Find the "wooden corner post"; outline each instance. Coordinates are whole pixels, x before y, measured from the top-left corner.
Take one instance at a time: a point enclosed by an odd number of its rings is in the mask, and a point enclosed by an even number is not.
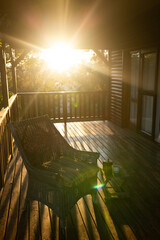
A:
[[[8,86],[7,74],[6,67],[6,61],[5,48],[5,44],[2,40],[0,47],[0,68],[1,78],[2,88],[3,102],[3,106],[4,108],[8,106],[9,104]]]
[[[10,47],[10,53],[12,68],[12,74],[13,88],[13,93],[16,94],[17,92],[17,80],[16,73],[15,58],[15,54],[14,50]]]

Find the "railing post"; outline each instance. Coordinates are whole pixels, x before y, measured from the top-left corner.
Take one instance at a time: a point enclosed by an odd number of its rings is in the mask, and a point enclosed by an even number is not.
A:
[[[17,78],[16,73],[15,58],[15,52],[10,46],[10,54],[11,58],[12,70],[12,74],[13,88],[13,93],[16,94],[17,92]]]
[[[64,121],[66,124],[67,120],[67,95],[68,94],[64,93],[63,98],[63,115]]]
[[[5,44],[6,43],[2,42],[2,46],[0,46],[0,66],[1,78],[2,88],[3,102],[3,106],[4,108],[8,107],[9,103],[8,88],[7,74],[6,67],[6,58],[4,48],[5,48]]]

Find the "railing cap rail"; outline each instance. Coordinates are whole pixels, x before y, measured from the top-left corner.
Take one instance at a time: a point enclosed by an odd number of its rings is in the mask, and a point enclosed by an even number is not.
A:
[[[9,106],[0,111],[0,126],[1,124],[9,110],[10,106],[11,107],[15,100],[17,96],[17,94],[16,94],[12,96],[11,96],[9,100]]]
[[[95,93],[100,92],[98,93],[102,92],[106,92],[108,90],[92,90],[88,91],[59,91],[45,92],[19,92],[16,94],[21,95],[28,95],[43,94],[72,94],[72,93],[74,94],[79,93],[77,94],[82,93]]]

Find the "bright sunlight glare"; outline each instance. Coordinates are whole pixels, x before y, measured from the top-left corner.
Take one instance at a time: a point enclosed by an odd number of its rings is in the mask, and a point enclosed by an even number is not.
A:
[[[68,45],[64,43],[60,43],[55,45],[50,49],[43,49],[40,54],[40,58],[44,59],[47,64],[50,68],[50,69],[54,71],[63,72],[77,65],[78,65],[84,61],[89,62],[93,54],[92,51],[87,51],[77,49],[73,49]]]

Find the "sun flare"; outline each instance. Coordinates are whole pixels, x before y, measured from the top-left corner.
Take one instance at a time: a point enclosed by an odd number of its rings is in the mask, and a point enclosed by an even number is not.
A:
[[[40,58],[44,59],[46,63],[50,68],[50,69],[54,71],[63,72],[75,66],[80,64],[83,61],[89,61],[91,57],[91,52],[87,52],[83,50],[74,49],[70,47],[70,45],[64,43],[60,43],[55,45],[51,48],[49,49],[43,49],[40,54]]]

